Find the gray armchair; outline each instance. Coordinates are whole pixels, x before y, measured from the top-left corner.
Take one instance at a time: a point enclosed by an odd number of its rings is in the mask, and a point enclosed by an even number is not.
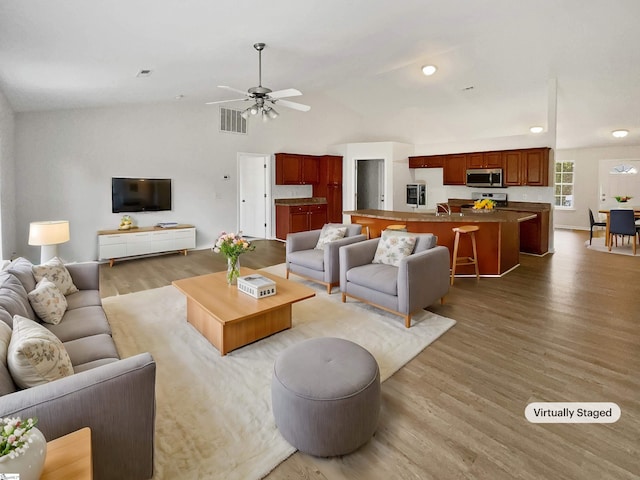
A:
[[[286,279],[292,273],[307,279],[326,285],[329,295],[333,286],[338,286],[340,281],[339,258],[338,254],[340,247],[363,241],[367,238],[361,234],[361,226],[356,224],[329,224],[329,225],[347,228],[344,238],[326,244],[324,250],[314,249],[320,237],[321,230],[315,230],[288,234],[286,241]]]
[[[450,259],[448,247],[436,246],[436,237],[431,234],[415,234],[417,238],[413,253],[399,261],[399,266],[377,263],[372,263],[380,238],[372,239],[341,248],[339,253],[340,261],[340,285],[343,303],[349,297],[371,304],[395,314],[401,315],[405,320],[405,327],[410,328],[412,314],[434,303],[439,299],[444,304],[444,296],[449,292],[449,267]]]

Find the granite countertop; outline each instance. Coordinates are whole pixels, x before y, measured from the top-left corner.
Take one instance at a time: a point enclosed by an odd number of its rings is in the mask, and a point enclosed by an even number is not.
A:
[[[480,213],[468,211],[460,213],[454,213],[450,215],[437,215],[433,213],[428,213],[406,212],[366,209],[367,210],[344,211],[344,215],[350,215],[404,222],[459,223],[462,217],[465,222],[472,223],[515,222],[520,222],[536,218],[536,214],[519,213],[515,211],[503,211],[495,210],[488,213]]]
[[[494,207],[500,211],[519,211],[532,212],[551,211],[551,203],[529,202],[522,202],[508,201],[506,206]],[[474,201],[470,199],[449,199],[448,202],[450,206],[458,207],[462,205],[473,204]]]
[[[327,202],[326,197],[309,197],[307,198],[283,198],[275,199],[274,202],[275,205],[288,206],[296,206],[316,204],[326,204]]]

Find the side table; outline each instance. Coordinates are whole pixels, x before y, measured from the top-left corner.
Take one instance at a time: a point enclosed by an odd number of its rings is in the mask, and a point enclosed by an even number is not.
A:
[[[91,431],[89,427],[85,427],[81,429],[46,443],[47,445],[47,451],[43,471],[39,480],[92,480],[93,476],[91,441]]]

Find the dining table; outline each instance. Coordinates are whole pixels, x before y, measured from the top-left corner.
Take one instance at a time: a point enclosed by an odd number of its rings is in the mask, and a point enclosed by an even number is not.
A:
[[[605,246],[609,246],[610,221],[610,211],[613,209],[602,209],[598,212],[606,215],[606,219]],[[635,218],[640,220],[640,206],[626,207],[618,207],[618,209],[622,208],[623,209],[633,209]]]

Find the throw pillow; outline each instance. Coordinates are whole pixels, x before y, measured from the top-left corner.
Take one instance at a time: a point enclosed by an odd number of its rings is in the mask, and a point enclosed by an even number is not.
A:
[[[33,272],[33,264],[28,260],[22,257],[18,257],[9,264],[5,269],[19,279],[26,291],[29,292],[35,288],[36,281]]]
[[[73,283],[71,276],[61,260],[57,256],[42,265],[33,265],[33,273],[37,283],[45,277],[53,282],[63,295],[68,295],[79,291]]]
[[[7,365],[7,361],[8,349],[12,333],[11,327],[8,326],[4,321],[0,321],[0,363],[6,367]]]
[[[29,388],[74,374],[70,358],[63,344],[56,336],[41,325],[29,319],[16,315],[13,320],[13,330],[8,353],[8,366],[15,383],[21,388]]]
[[[65,297],[56,286],[53,282],[50,281],[46,278],[44,278],[37,283],[35,290],[28,293],[28,298],[31,305],[38,317],[47,323],[57,325],[61,320],[67,308],[67,302]]]
[[[315,249],[324,250],[324,246],[328,243],[344,238],[346,233],[347,227],[339,227],[335,226],[325,225],[322,229],[317,243]]]
[[[383,232],[374,256],[372,263],[378,263],[399,266],[401,259],[412,254],[416,241],[416,236],[408,234],[404,232],[385,230]]]

